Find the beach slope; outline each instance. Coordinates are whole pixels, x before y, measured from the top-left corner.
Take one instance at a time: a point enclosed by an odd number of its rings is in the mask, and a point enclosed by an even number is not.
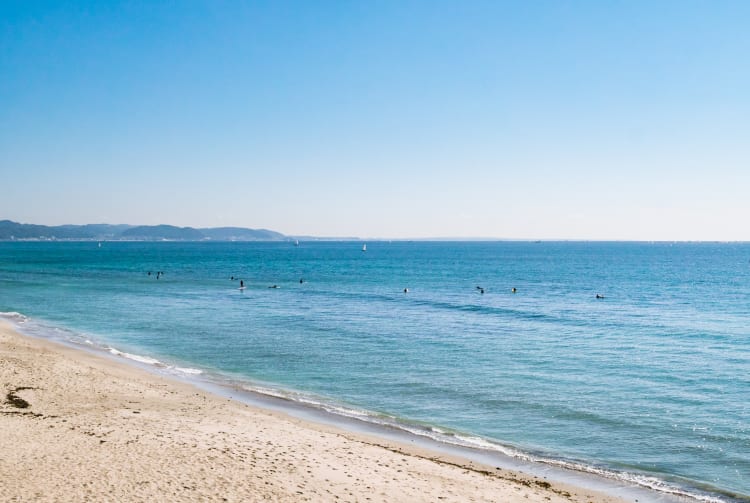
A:
[[[109,358],[18,334],[7,324],[0,326],[0,501],[395,501],[616,502],[615,498],[508,471],[299,420],[223,398]]]

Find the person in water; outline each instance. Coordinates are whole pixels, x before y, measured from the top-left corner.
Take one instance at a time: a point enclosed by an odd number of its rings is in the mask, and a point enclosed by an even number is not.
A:
[[[244,281],[242,280],[240,280],[240,288],[244,288]]]

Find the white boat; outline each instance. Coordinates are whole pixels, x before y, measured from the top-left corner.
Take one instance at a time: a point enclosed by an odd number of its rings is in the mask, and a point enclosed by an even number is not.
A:
[[[366,244],[363,244],[362,251],[364,252],[368,251],[367,250]]]

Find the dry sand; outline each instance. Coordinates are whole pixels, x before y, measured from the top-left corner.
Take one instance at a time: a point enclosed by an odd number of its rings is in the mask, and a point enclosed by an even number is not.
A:
[[[0,325],[0,501],[393,501],[614,502],[619,499],[511,472],[291,418],[206,393],[187,384],[165,378],[103,356],[20,335],[8,325]]]

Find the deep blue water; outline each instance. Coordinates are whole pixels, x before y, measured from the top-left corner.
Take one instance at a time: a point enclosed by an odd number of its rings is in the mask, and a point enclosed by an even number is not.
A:
[[[317,404],[340,413],[391,424],[448,441],[491,448],[575,466],[650,485],[675,487],[716,498],[750,498],[750,244],[493,242],[489,243],[369,242],[365,253],[357,242],[253,243],[137,243],[1,242],[0,247],[0,312],[17,312],[29,318],[21,327],[39,334],[114,348],[135,358],[151,358],[175,372],[197,372]],[[248,287],[242,292],[230,277],[241,278]]]

